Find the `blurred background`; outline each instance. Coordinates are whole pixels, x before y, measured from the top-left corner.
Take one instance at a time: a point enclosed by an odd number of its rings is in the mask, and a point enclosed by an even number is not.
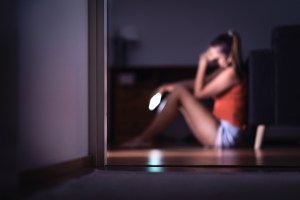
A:
[[[299,1],[295,0],[284,1],[260,0],[243,1],[235,0],[222,1],[218,0],[205,1],[201,0],[190,0],[186,1],[178,0],[108,0],[108,32],[109,94],[109,145],[112,147],[125,141],[140,133],[153,118],[156,113],[148,111],[148,101],[154,89],[162,83],[191,78],[195,75],[199,54],[207,48],[208,44],[216,35],[229,29],[237,30],[241,34],[244,59],[248,58],[251,51],[257,49],[271,49],[271,32],[276,26],[300,24]],[[170,141],[184,144],[192,136],[181,115],[159,136]],[[208,108],[212,108],[213,102],[207,101]]]
[[[294,129],[284,127],[276,130],[268,128],[269,132],[281,132],[278,142],[291,135],[295,135],[299,138],[300,111],[297,107],[300,100],[299,79],[299,27],[284,34],[284,42],[271,34],[274,27],[300,24],[299,0],[250,0],[246,1],[230,0],[225,1],[209,0],[108,0],[108,55],[109,123],[108,140],[109,148],[114,147],[141,132],[156,114],[148,110],[149,98],[154,89],[164,82],[175,81],[194,77],[199,54],[205,50],[210,40],[221,32],[234,29],[240,32],[243,42],[244,57],[248,58],[253,49],[268,49],[256,54],[264,65],[251,63],[259,69],[266,69],[256,73],[255,88],[260,89],[259,102],[264,102],[258,107],[254,123],[265,122],[269,124],[294,126]],[[82,163],[91,163],[91,147],[93,142],[90,136],[89,100],[90,34],[90,24],[89,0],[2,0],[0,4],[1,36],[2,55],[1,60],[1,124],[0,128],[2,168],[0,189],[8,190],[7,194],[17,191],[19,185],[17,172],[26,172],[31,179],[31,172],[38,169],[66,162],[65,172],[70,172],[69,161],[75,161],[75,168]],[[159,139],[164,145],[168,143],[177,145],[195,143],[183,119],[179,116],[164,132]],[[47,170],[36,177],[46,178],[54,175]],[[293,163],[299,160],[296,153],[296,159],[288,157]],[[213,102],[207,101],[207,106],[211,108]],[[275,82],[274,71],[276,68],[276,85],[271,85]],[[279,158],[279,162],[287,161]],[[276,53],[276,59],[271,59]],[[269,60],[277,65],[270,64]]]

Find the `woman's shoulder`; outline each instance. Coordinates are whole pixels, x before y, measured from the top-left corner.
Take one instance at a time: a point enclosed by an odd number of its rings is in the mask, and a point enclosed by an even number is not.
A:
[[[231,78],[235,79],[235,82],[237,82],[233,85],[239,85],[246,86],[248,81],[247,78],[246,73],[243,72],[243,74],[239,74],[236,69],[235,67],[229,67],[226,69],[227,73],[231,76]]]
[[[236,74],[236,70],[235,67],[231,66],[230,67],[226,67],[223,71],[225,72],[223,73],[226,73],[232,76],[234,76],[238,78],[239,77],[237,73]]]
[[[224,69],[224,75],[228,77],[229,80],[230,78],[231,82],[232,80],[234,84],[232,85],[235,85],[241,83],[242,80],[237,74],[234,67],[228,67]]]

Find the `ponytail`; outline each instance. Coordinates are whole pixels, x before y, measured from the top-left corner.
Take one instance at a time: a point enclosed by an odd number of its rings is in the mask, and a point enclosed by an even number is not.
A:
[[[235,68],[235,70],[238,76],[242,79],[244,78],[243,67],[244,63],[243,65],[242,55],[241,42],[240,36],[238,32],[229,30],[228,33],[232,38],[232,42],[230,55],[232,56],[232,63]]]

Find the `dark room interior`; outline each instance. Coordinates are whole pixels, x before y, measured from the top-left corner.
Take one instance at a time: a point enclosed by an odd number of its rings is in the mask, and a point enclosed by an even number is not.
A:
[[[300,2],[296,0],[266,0],[228,1],[214,0],[208,1],[196,0],[5,0],[1,2],[1,42],[4,56],[1,62],[2,99],[1,104],[1,192],[0,199],[202,199],[299,199],[300,169],[300,109],[296,106],[300,100],[299,80],[300,66],[298,56],[300,52]],[[246,128],[244,133],[245,146],[233,148],[211,148],[199,142],[182,115],[178,114],[174,120],[154,137],[154,146],[127,148],[122,144],[137,136],[160,114],[169,96],[164,96],[157,109],[150,111],[149,101],[159,86],[172,82],[195,79],[199,64],[199,57],[208,47],[210,42],[217,34],[225,32],[230,34],[232,30],[240,32],[242,44],[242,55],[247,79],[245,103]],[[210,113],[214,110],[216,99],[198,100]],[[205,76],[213,73],[219,69],[210,68]]]

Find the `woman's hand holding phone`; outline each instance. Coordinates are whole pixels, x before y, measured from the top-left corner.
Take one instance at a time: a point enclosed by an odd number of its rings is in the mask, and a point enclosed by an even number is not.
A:
[[[161,93],[162,94],[166,92],[171,92],[173,90],[174,86],[174,84],[168,83],[169,84],[164,84],[159,87],[158,88],[156,91],[156,93]]]

